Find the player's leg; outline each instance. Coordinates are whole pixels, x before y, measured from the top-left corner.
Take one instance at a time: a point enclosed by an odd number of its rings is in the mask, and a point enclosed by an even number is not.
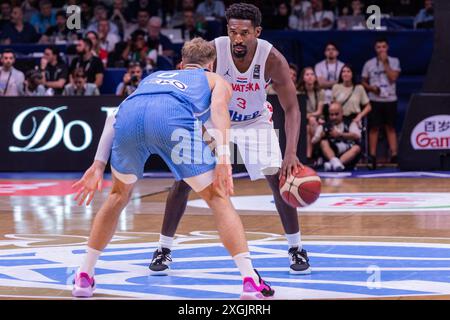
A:
[[[166,204],[159,242],[159,246],[153,254],[152,260],[149,266],[152,275],[167,275],[170,270],[170,265],[172,261],[171,252],[175,233],[186,208],[189,195],[191,189],[189,185],[182,180],[178,181],[175,181],[170,190],[166,200]]]
[[[264,282],[253,266],[248,247],[242,222],[239,216],[235,210],[228,196],[220,188],[213,186],[213,172],[209,171],[201,175],[185,179],[212,210],[215,222],[221,241],[232,257],[243,278],[243,291],[241,298],[246,299],[272,297],[275,294],[268,284]]]
[[[302,247],[301,238],[301,234],[299,225],[299,221],[297,209],[290,206],[282,199],[279,189],[279,174],[265,176],[272,191],[276,208],[281,220],[285,233],[289,248],[288,251],[290,266],[289,272],[292,274],[310,274],[311,270],[306,250]]]
[[[91,297],[95,288],[94,274],[96,263],[102,251],[110,241],[115,231],[120,214],[127,204],[136,181],[142,176],[145,163],[150,154],[147,148],[141,143],[140,138],[144,132],[138,129],[145,111],[144,105],[133,105],[133,103],[123,103],[116,117],[115,132],[112,149],[111,160],[111,168],[113,175],[113,186],[109,195],[106,201],[96,215],[92,226],[88,244],[87,251],[80,268],[75,277],[72,294],[77,297]]]
[[[241,125],[233,126],[231,133],[233,140],[236,144],[242,157],[249,175],[252,180],[266,178],[273,194],[276,207],[280,217],[288,244],[288,253],[291,273],[295,274],[310,273],[309,261],[306,252],[302,247],[301,240],[301,235],[297,210],[286,203],[282,198],[279,191],[279,172],[282,162],[282,156],[277,135],[273,127],[270,109],[266,108],[265,113],[254,122],[249,125]],[[257,132],[255,136],[253,130]],[[248,133],[246,137],[244,133]]]
[[[75,277],[74,286],[72,294],[77,297],[88,297],[92,296],[95,285],[94,277],[95,271],[95,266],[99,257],[104,249],[110,241],[114,234],[116,229],[119,217],[122,211],[128,203],[134,184],[126,184],[118,180],[113,174],[113,186],[107,199],[95,216],[92,226],[89,238],[85,257]]]

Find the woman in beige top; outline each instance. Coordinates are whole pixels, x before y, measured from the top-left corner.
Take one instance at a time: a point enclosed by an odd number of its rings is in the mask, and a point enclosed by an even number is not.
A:
[[[307,116],[306,114],[307,122],[307,157],[309,160],[312,156],[313,149],[311,141],[315,131],[319,124],[319,120],[322,116],[325,97],[325,93],[323,89],[320,89],[319,85],[314,69],[311,67],[307,67],[302,70],[298,86],[298,90],[301,94],[305,94],[307,99]]]
[[[357,123],[361,128],[361,121],[372,109],[366,92],[363,86],[359,84],[356,84],[353,78],[354,73],[352,67],[347,64],[342,69],[339,78],[338,83],[332,87],[332,97],[333,101],[339,102],[343,108],[344,119],[352,120]]]

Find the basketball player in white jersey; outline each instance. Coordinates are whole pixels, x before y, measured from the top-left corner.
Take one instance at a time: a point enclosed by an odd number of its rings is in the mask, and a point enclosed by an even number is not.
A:
[[[289,66],[283,55],[268,42],[258,38],[261,32],[261,12],[255,5],[240,3],[231,5],[226,13],[228,33],[228,37],[220,37],[214,40],[217,53],[216,68],[215,72],[219,74],[232,85],[233,92],[229,107],[231,122],[231,136],[243,158],[247,170],[252,180],[266,178],[273,194],[277,210],[280,216],[289,246],[288,253],[291,274],[309,274],[311,271],[307,254],[302,247],[297,211],[282,200],[279,191],[279,178],[295,172],[300,163],[296,155],[300,126],[300,112],[295,88],[290,77]],[[160,246],[155,252],[149,268],[154,274],[163,275],[168,274],[171,257],[171,250],[176,229],[186,208],[190,187],[181,181],[174,184],[167,198],[165,213],[160,239]],[[283,161],[278,140],[273,127],[271,106],[266,100],[265,86],[271,80],[285,114],[286,149]],[[255,139],[250,136],[240,139],[239,132],[249,129],[266,130],[272,138],[268,141]],[[267,162],[257,158],[261,153],[265,155]],[[205,127],[210,127],[208,122]]]
[[[290,77],[289,65],[281,53],[265,40],[258,39],[261,32],[261,13],[255,5],[239,3],[230,6],[226,14],[228,25],[228,37],[215,38],[217,57],[214,70],[232,85],[233,92],[229,107],[231,126],[230,138],[237,145],[251,179],[255,180],[265,178],[272,190],[277,210],[280,216],[288,243],[289,270],[290,274],[309,274],[311,271],[306,250],[302,248],[297,211],[284,202],[279,191],[279,178],[294,173],[301,164],[296,154],[300,128],[300,112],[295,88]],[[170,269],[172,244],[177,227],[185,210],[191,188],[182,181],[176,181],[172,187],[167,198],[159,248],[155,251],[149,268],[154,275],[167,275]],[[265,86],[271,80],[285,114],[286,150],[283,159],[271,118],[272,114],[271,106],[266,100]],[[242,130],[261,130],[269,133],[270,139],[256,139],[250,135],[241,140],[239,136]],[[105,149],[102,145],[103,134],[98,149]],[[211,125],[207,122],[204,127],[211,129]],[[264,154],[264,161],[258,157]]]

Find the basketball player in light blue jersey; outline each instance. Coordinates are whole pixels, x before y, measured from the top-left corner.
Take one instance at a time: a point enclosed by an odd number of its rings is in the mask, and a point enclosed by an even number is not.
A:
[[[274,290],[265,282],[253,268],[241,220],[234,209],[229,198],[233,191],[228,131],[230,127],[228,104],[232,94],[231,86],[219,75],[204,70],[212,69],[215,58],[215,47],[199,37],[185,44],[182,50],[182,60],[183,70],[156,72],[145,78],[134,93],[122,102],[115,117],[105,129],[110,134],[103,134],[105,149],[99,149],[93,164],[86,172],[82,179],[73,186],[79,190],[76,196],[80,205],[86,200],[90,203],[95,191],[100,188],[104,169],[112,146],[111,157],[111,168],[113,180],[112,189],[107,199],[95,217],[88,243],[87,252],[83,262],[76,275],[72,292],[75,297],[92,297],[95,288],[94,273],[95,265],[102,251],[110,241],[115,231],[120,213],[128,203],[134,186],[138,179],[142,177],[145,163],[151,154],[157,154],[164,159],[177,180],[183,180],[207,202],[213,213],[221,240],[235,262],[243,278],[243,291],[240,297],[261,299],[274,296]],[[214,158],[208,146],[202,139],[200,120],[206,121],[210,117],[216,131],[217,159]],[[182,138],[184,148],[182,157],[178,149],[180,141],[173,136]]]

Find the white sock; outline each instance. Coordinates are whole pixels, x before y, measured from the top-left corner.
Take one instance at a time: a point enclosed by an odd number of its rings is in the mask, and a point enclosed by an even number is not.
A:
[[[159,245],[159,249],[163,248],[161,247],[167,248],[171,250],[172,248],[174,237],[170,237],[160,234]]]
[[[87,273],[90,277],[94,277],[94,270],[98,259],[102,252],[89,247],[87,247],[87,252],[84,259],[83,264],[79,267],[79,272],[83,272]]]
[[[248,277],[252,277],[257,285],[259,285],[259,278],[255,271],[254,270],[249,252],[245,252],[236,255],[232,257],[241,274],[243,278]]]
[[[301,240],[301,236],[300,231],[294,234],[285,234],[285,236],[288,242],[289,248],[296,247],[298,247],[299,250],[302,250]]]

